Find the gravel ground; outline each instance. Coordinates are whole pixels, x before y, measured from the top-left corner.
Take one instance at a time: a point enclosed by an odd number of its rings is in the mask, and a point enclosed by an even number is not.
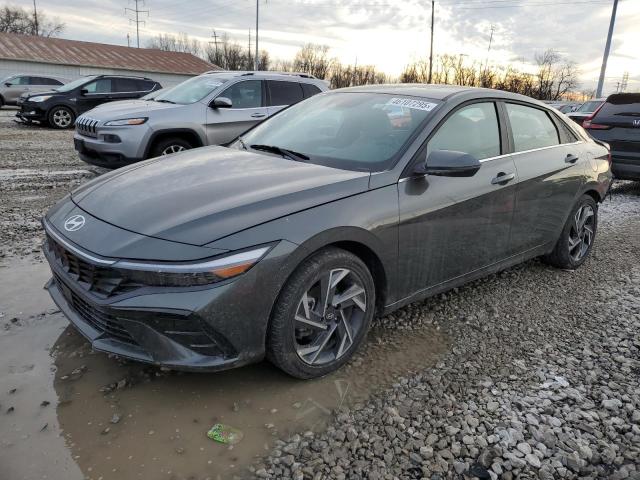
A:
[[[258,478],[412,479],[425,478],[532,479],[640,479],[640,237],[640,183],[619,184],[612,198],[601,205],[599,233],[591,258],[578,271],[559,271],[536,260],[410,307],[380,320],[384,328],[418,330],[432,324],[452,338],[452,349],[437,366],[397,380],[394,388],[354,408],[337,411],[334,422],[323,434],[303,433],[281,442],[269,457],[250,471]]]
[[[5,108],[0,111],[0,200],[0,256],[28,256],[39,251],[42,240],[40,220],[51,205],[61,198],[71,189],[105,171],[81,162],[73,148],[73,131],[59,131],[42,127],[21,125],[14,122],[15,110]]]

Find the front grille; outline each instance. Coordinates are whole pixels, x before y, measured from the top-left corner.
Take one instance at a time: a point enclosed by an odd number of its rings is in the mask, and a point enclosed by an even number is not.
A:
[[[113,338],[132,345],[138,345],[128,332],[122,325],[118,318],[107,312],[85,301],[76,294],[68,287],[64,283],[58,275],[54,274],[54,278],[60,289],[63,295],[73,310],[95,329]]]
[[[52,260],[56,262],[69,277],[84,289],[100,298],[108,298],[115,295],[129,292],[134,290],[143,286],[143,285],[130,280],[119,270],[107,267],[98,266],[88,262],[66,249],[52,238],[51,236],[47,235],[47,243],[46,247],[51,254]]]
[[[76,121],[76,129],[79,134],[86,136],[93,137],[97,137],[97,130],[96,128],[99,122],[100,121],[84,116],[80,116]]]

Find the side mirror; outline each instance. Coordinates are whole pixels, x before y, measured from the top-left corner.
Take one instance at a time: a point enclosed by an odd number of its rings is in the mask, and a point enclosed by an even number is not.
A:
[[[229,98],[225,97],[218,97],[213,100],[212,105],[211,103],[212,108],[232,108],[233,105],[231,100]]]
[[[84,88],[80,90],[80,94],[84,96],[85,95],[89,93],[90,92],[86,89]]]
[[[5,82],[4,86],[5,85],[7,87],[11,87],[13,84],[10,82]]]
[[[427,158],[425,163],[417,165],[413,172],[417,174],[424,174],[437,176],[458,177],[471,177],[480,169],[481,164],[476,158],[469,154],[463,152],[447,150],[437,150],[430,153]]]

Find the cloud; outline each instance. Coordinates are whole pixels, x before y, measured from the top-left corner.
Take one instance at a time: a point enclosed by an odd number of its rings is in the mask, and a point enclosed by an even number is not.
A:
[[[585,86],[592,86],[597,79],[609,22],[611,3],[607,1],[527,0],[438,0],[436,6],[435,53],[466,54],[480,62],[486,59],[491,24],[495,26],[490,62],[503,65],[511,62],[524,69],[537,53],[552,48],[579,65]],[[429,55],[430,2],[422,0],[268,0],[261,3],[261,46],[269,49],[273,57],[289,57],[303,44],[310,42],[330,45],[333,56],[345,62],[369,63],[397,75],[408,62]],[[219,0],[199,1],[147,0],[142,8],[149,11],[149,18],[142,14],[141,43],[159,32],[184,33],[208,41],[212,30],[225,31],[234,39],[244,44],[248,41],[248,31],[255,28],[255,2],[251,0]],[[126,44],[126,33],[136,34],[124,11],[127,0],[38,0],[39,9],[68,23],[65,37],[87,40]],[[607,76],[613,79],[630,70],[632,76],[640,73],[640,34],[635,27],[640,23],[640,1],[622,1],[620,5]],[[13,0],[14,4],[32,8],[31,0]]]

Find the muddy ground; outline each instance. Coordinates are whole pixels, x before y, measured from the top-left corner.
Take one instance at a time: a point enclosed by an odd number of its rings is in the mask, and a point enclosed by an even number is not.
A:
[[[461,336],[451,334],[459,324],[492,346],[511,339],[504,333],[510,328],[493,329],[482,326],[480,312],[492,312],[498,304],[501,318],[521,324],[536,313],[521,307],[531,281],[545,284],[551,278],[562,286],[547,302],[555,307],[554,312],[572,308],[571,292],[581,288],[581,276],[553,270],[535,261],[400,311],[376,322],[364,349],[343,370],[320,380],[304,382],[293,380],[266,363],[217,374],[181,374],[121,361],[91,350],[85,340],[71,328],[42,288],[50,275],[39,249],[42,238],[39,220],[48,207],[74,187],[104,171],[78,161],[72,147],[72,132],[17,125],[11,121],[12,110],[0,109],[0,480],[40,479],[218,479],[251,477],[258,473],[279,478],[285,472],[309,478],[345,478],[327,459],[331,451],[296,460],[292,467],[279,470],[280,439],[322,438],[323,432],[336,432],[336,421],[345,423],[336,412],[370,412],[372,418],[387,416],[391,391],[413,389],[410,395],[423,395],[430,374],[443,368],[442,360],[469,353],[469,346]],[[635,269],[640,241],[634,222],[638,222],[640,187],[624,183],[615,190],[614,201],[603,206],[604,215],[609,215],[586,271],[608,279],[611,288],[627,289],[638,277],[619,276],[626,263],[599,252],[599,248],[618,249],[616,255],[627,256]],[[456,396],[464,397],[466,386],[478,384],[476,367],[456,373],[457,389],[428,402],[444,419],[454,408]],[[234,447],[218,444],[206,438],[206,430],[217,421],[242,429],[245,438]],[[468,471],[459,470],[452,462],[434,478],[471,478]],[[327,470],[295,470],[298,461],[327,462]],[[518,291],[522,296],[517,309],[501,296],[509,289]],[[377,478],[385,478],[385,449],[375,461]],[[417,478],[414,471],[409,475],[389,473],[389,478]],[[499,353],[501,363],[513,353],[509,347]],[[544,350],[553,350],[555,341],[545,338]],[[637,405],[640,390],[627,393]],[[590,298],[596,311],[602,299]],[[359,431],[367,429],[356,422],[353,426]],[[564,322],[561,314],[551,321]],[[432,432],[416,432],[425,438]]]

